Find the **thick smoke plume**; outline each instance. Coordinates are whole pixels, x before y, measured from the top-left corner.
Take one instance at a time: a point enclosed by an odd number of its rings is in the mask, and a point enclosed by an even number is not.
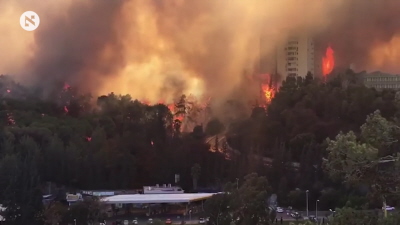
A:
[[[160,100],[170,101],[181,93],[224,98],[233,94],[243,95],[247,92],[254,92],[256,85],[242,89],[248,77],[258,73],[258,65],[260,53],[260,37],[263,37],[263,49],[271,53],[289,36],[304,33],[318,37],[325,49],[329,43],[336,52],[337,62],[342,65],[354,64],[360,69],[381,70],[391,72],[400,72],[396,63],[400,61],[400,1],[396,0],[379,1],[375,0],[337,0],[333,1],[319,0],[124,0],[83,0],[75,1],[63,0],[41,1],[17,0],[0,0],[0,73],[14,74],[20,80],[40,85],[49,94],[62,87],[64,82],[94,94],[105,94],[112,92],[124,94],[129,93],[135,98],[156,102]],[[36,11],[41,16],[41,23],[38,29],[32,32],[23,31],[19,24],[19,18],[23,11]]]
[[[327,27],[321,31],[321,39],[327,43],[331,43],[337,57],[337,61],[343,66],[349,66],[351,63],[357,70],[382,70],[386,72],[396,73],[400,73],[400,45],[400,1],[394,0],[377,1],[377,0],[366,1],[360,0],[348,0],[333,14],[329,15],[331,20]]]

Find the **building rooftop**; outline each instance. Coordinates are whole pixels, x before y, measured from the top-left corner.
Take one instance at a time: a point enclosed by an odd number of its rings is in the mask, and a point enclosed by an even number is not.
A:
[[[107,204],[148,204],[171,203],[186,203],[204,200],[210,198],[217,193],[189,193],[187,194],[144,194],[122,195],[117,195],[103,198],[101,201]]]

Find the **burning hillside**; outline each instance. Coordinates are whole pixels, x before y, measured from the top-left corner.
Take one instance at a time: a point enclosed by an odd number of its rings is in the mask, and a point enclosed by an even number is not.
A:
[[[58,0],[50,2],[34,2],[26,0],[0,2],[0,31],[4,34],[0,39],[0,72],[15,74],[21,80],[39,85],[47,96],[53,96],[59,89],[58,85],[65,82],[82,91],[98,95],[114,92],[124,94],[128,93],[139,99],[147,99],[152,103],[157,103],[161,98],[170,103],[184,92],[198,97],[206,94],[215,98],[228,99],[243,81],[243,71],[256,73],[255,66],[259,59],[259,44],[260,36],[268,37],[264,49],[272,55],[277,45],[295,31],[308,32],[310,36],[317,35],[326,43],[331,43],[337,58],[335,64],[339,65],[353,63],[359,68],[376,67],[375,70],[385,71],[398,69],[397,64],[399,57],[397,45],[400,33],[398,23],[400,2],[395,0],[381,1],[348,0],[326,1],[292,0],[270,1],[251,0],[247,1],[237,0],[170,1],[152,0],[99,1],[87,0],[76,1]],[[32,32],[26,32],[16,23],[22,12],[28,9],[37,12],[40,16],[42,22],[39,28]],[[324,68],[328,72],[334,66],[329,59]],[[272,96],[270,91],[266,91],[268,100]]]

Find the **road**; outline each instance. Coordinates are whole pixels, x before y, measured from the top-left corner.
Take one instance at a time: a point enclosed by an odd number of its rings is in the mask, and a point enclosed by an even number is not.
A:
[[[128,217],[120,216],[122,217],[114,218],[111,220],[107,220],[107,225],[112,224],[113,221],[116,221],[116,219],[123,221],[126,219],[127,220],[131,223],[133,219],[138,218],[139,224],[143,225],[147,224],[148,220],[149,217],[141,217],[130,216]],[[166,216],[156,215],[154,217],[150,217],[151,218],[156,219],[160,219],[162,222],[170,218],[173,223],[174,224],[180,224],[182,220],[182,217],[178,215],[170,215]],[[284,221],[297,221],[286,212],[282,213],[277,213],[276,217],[279,222],[282,217],[283,222]],[[185,220],[186,224],[198,224],[199,220],[199,217],[193,215],[192,217],[186,216],[187,217],[183,219]],[[329,211],[318,211],[318,218],[321,220],[331,215],[333,213]],[[299,212],[302,216],[302,218],[307,216],[307,212],[305,211],[299,211]],[[309,212],[309,216],[315,216],[316,212],[310,210]]]
[[[110,219],[112,220],[107,220],[107,225],[117,220],[121,220],[122,221],[127,220],[130,222],[129,225],[131,224],[132,220],[136,218],[137,218],[138,221],[140,225],[141,225],[147,224],[149,218],[152,218],[153,220],[158,219],[162,220],[160,221],[165,221],[168,219],[170,219],[173,223],[174,224],[180,224],[182,220],[182,217],[178,215],[169,215],[165,216],[161,215],[156,215],[153,217],[143,217],[129,216],[123,216],[116,218]],[[187,215],[185,219],[184,217],[184,222],[185,220],[186,224],[198,224],[199,220],[199,217],[197,216],[192,216],[191,218],[188,216]]]
[[[182,220],[182,218],[177,215],[170,215],[166,216],[156,215],[153,217],[138,217],[138,221],[140,225],[144,225],[148,223],[148,218],[159,219],[162,221],[169,219],[174,223],[172,224],[180,224]],[[277,217],[278,221],[282,218],[283,221],[295,221],[295,219],[286,213],[278,213],[276,219]],[[190,219],[187,215],[185,219],[186,224],[198,224],[199,222],[199,217],[197,216],[192,216]],[[107,225],[110,224],[117,219],[122,221],[126,220],[125,219],[132,223],[132,220],[136,218],[135,216],[130,216],[128,217],[119,217],[115,219],[109,220],[107,221]],[[328,211],[319,211],[318,214],[320,215],[319,218],[323,218],[326,213],[331,213]],[[306,212],[299,212],[304,216],[306,216]],[[309,215],[315,215],[315,210],[314,213],[309,212]]]

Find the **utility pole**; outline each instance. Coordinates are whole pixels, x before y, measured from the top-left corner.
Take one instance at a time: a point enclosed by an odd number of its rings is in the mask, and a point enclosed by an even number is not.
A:
[[[307,216],[308,219],[309,217],[309,197],[308,199],[309,190],[306,190],[306,206],[307,210],[306,208]]]
[[[236,178],[236,181],[237,189],[238,191],[238,186],[239,178]]]

